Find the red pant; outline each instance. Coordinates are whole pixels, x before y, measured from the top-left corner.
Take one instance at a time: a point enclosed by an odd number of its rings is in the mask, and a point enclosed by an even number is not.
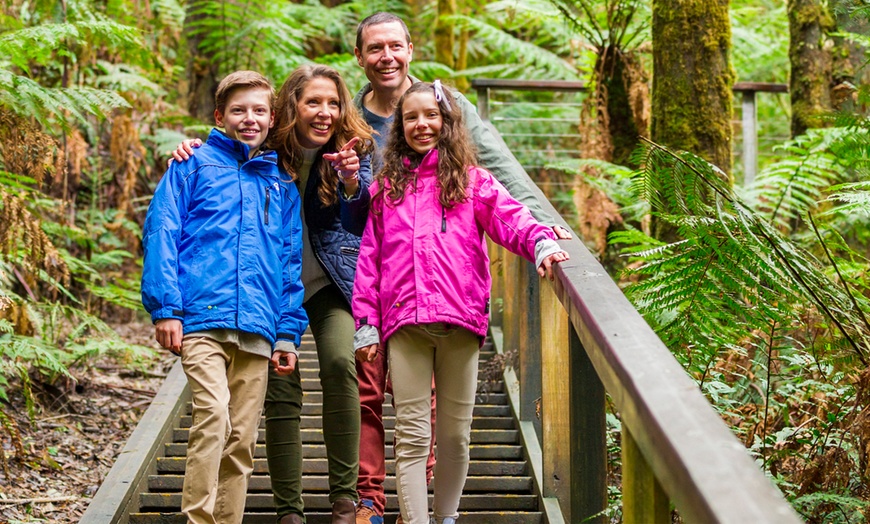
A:
[[[383,515],[386,499],[383,485],[385,477],[385,439],[383,419],[383,406],[386,392],[392,393],[392,387],[387,378],[387,362],[382,344],[373,362],[356,362],[361,408],[359,471],[357,489],[360,500],[371,500],[378,515]],[[427,481],[431,480],[435,459],[434,453],[435,415],[435,397],[433,388],[431,414],[432,444],[426,470]]]

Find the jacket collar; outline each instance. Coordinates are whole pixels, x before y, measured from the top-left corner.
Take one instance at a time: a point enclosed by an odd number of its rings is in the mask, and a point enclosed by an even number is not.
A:
[[[422,174],[437,173],[438,159],[438,149],[430,149],[424,156],[418,167],[412,170],[410,166],[410,159],[406,157],[403,160],[403,164],[406,169]]]
[[[241,163],[248,162],[250,150],[248,145],[229,137],[222,131],[214,127],[208,136],[207,143],[222,151]],[[260,159],[273,164],[277,164],[277,154],[271,150],[260,150],[251,160]]]

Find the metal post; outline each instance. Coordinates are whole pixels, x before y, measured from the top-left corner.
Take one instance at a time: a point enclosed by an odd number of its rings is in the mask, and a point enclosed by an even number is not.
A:
[[[742,101],[743,154],[742,156],[744,171],[744,186],[751,184],[754,180],[757,173],[758,151],[757,118],[756,91],[744,91]]]

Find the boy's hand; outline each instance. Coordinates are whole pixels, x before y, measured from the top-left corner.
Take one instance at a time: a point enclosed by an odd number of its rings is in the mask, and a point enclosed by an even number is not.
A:
[[[177,319],[163,319],[157,321],[155,325],[155,339],[162,347],[177,355],[181,356],[183,333],[182,322]]]
[[[291,374],[295,371],[298,360],[298,356],[294,352],[275,351],[271,358],[272,365],[278,375],[286,376]]]
[[[193,153],[193,149],[202,146],[202,141],[197,138],[195,139],[187,139],[181,142],[176,149],[171,153],[173,158],[169,159],[167,165],[171,165],[173,159],[179,162],[187,161]]]
[[[380,345],[378,344],[371,344],[371,345],[360,348],[356,350],[355,355],[356,359],[361,362],[373,362],[375,358]]]
[[[324,160],[330,162],[331,166],[338,171],[338,173],[345,185],[345,193],[351,195],[355,194],[358,187],[358,180],[357,173],[360,168],[360,160],[358,154],[353,148],[361,140],[357,137],[354,137],[343,146],[340,151],[333,153],[328,153],[323,155]]]
[[[560,262],[569,260],[569,254],[563,251],[561,251],[546,257],[537,269],[538,274],[542,277],[546,275],[547,278],[552,281],[554,277],[552,269],[553,264]]]

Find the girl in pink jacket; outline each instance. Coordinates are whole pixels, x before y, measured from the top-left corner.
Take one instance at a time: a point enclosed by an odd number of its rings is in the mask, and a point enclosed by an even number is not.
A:
[[[372,361],[381,343],[387,345],[396,414],[395,443],[397,489],[402,520],[406,524],[428,524],[429,518],[426,477],[426,464],[431,442],[430,414],[431,378],[435,380],[438,456],[434,476],[434,517],[437,524],[453,524],[458,517],[458,507],[468,470],[470,430],[477,383],[478,352],[488,327],[491,279],[484,234],[516,254],[536,263],[539,274],[552,278],[552,264],[569,258],[558,246],[551,228],[537,222],[525,206],[515,200],[490,173],[475,165],[476,155],[451,94],[437,81],[415,83],[399,100],[384,157],[384,166],[371,188],[371,211],[362,240],[355,279],[352,306],[357,329],[355,344],[357,360]]]

